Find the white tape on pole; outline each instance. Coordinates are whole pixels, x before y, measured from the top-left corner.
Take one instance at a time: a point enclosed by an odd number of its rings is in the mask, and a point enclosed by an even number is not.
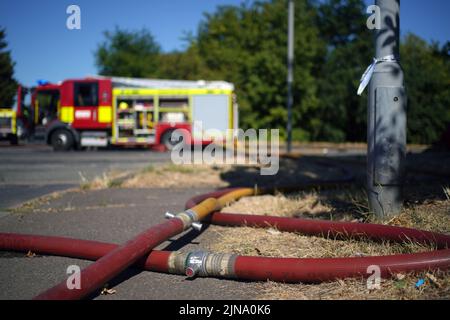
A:
[[[378,63],[387,62],[398,62],[397,56],[393,55],[389,55],[381,58],[375,58],[373,59],[373,63],[368,67],[362,76],[360,81],[360,85],[357,93],[360,97],[363,92],[369,83],[371,79],[376,66]]]

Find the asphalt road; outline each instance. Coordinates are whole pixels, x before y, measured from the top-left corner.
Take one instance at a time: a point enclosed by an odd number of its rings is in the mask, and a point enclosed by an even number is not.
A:
[[[26,201],[52,192],[79,186],[85,180],[89,181],[110,171],[123,172],[128,172],[144,168],[149,165],[170,161],[170,154],[139,149],[106,150],[59,152],[54,152],[50,147],[43,145],[25,145],[13,147],[3,143],[0,146],[0,212],[7,208],[14,207]]]

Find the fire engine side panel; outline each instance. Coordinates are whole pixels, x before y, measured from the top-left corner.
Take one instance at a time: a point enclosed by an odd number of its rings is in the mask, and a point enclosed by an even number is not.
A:
[[[107,129],[111,128],[113,118],[112,115],[112,93],[111,82],[107,80],[82,79],[84,80],[65,80],[61,86],[61,105],[59,109],[59,117],[61,121],[70,124],[75,129]],[[86,84],[88,83],[97,83],[98,87],[98,104],[90,106],[75,106],[75,88],[76,84]]]
[[[230,113],[230,95],[222,95],[206,94],[204,95],[195,95],[192,97],[193,129],[193,136],[195,141],[203,140],[202,137],[206,130],[215,130],[220,131],[225,138],[226,130],[231,128],[230,125],[232,114],[232,110]]]
[[[60,121],[71,124],[74,120],[73,94],[73,85],[72,81],[66,81],[61,84],[60,90],[60,106],[58,112]]]
[[[200,89],[196,88],[182,89],[183,88],[171,89],[139,88],[114,88],[112,100],[113,110],[112,143],[119,144],[117,123],[118,99],[120,98],[124,99],[128,98],[131,99],[149,97],[153,97],[155,105],[155,144],[161,143],[161,136],[168,130],[180,128],[191,132],[193,131],[192,124],[195,121],[201,121],[206,125],[203,129],[216,129],[223,133],[234,127],[234,116],[235,112],[232,98],[233,94],[231,90],[219,89]],[[189,122],[175,122],[165,121],[161,116],[161,112],[166,112],[168,108],[160,106],[161,100],[168,99],[176,99],[180,97],[189,99]],[[197,133],[197,139],[190,140],[193,143],[207,143],[211,141],[210,139],[202,139],[202,130],[198,128]]]

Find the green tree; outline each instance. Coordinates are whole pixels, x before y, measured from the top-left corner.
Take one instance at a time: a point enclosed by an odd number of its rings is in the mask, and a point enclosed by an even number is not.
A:
[[[16,93],[17,87],[17,81],[13,78],[14,72],[14,67],[15,63],[12,61],[10,51],[7,50],[6,33],[5,29],[0,28],[0,107],[9,107],[13,106],[14,102],[14,97]]]
[[[428,44],[420,38],[412,34],[408,34],[404,39],[403,43],[400,48],[401,52],[401,63],[405,72],[405,79],[408,96],[408,142],[417,143],[429,144],[437,141],[450,123],[450,75],[449,42],[440,48],[437,44]]]
[[[198,40],[199,52],[210,72],[208,76],[232,82],[236,85],[240,108],[241,127],[265,128],[272,127],[279,128],[284,132],[286,121],[286,84],[287,2],[283,0],[274,0],[267,2],[257,1],[249,5],[219,7],[214,14],[207,14],[199,29]],[[293,110],[294,121],[306,134],[312,123],[307,115],[319,105],[316,82],[313,75],[316,68],[317,58],[325,48],[319,37],[319,31],[314,22],[315,8],[312,1],[298,0],[296,4],[295,73],[295,104]]]
[[[158,69],[156,73],[157,77],[167,79],[197,80],[203,78],[205,79],[214,77],[207,68],[198,50],[198,47],[193,41],[186,50],[181,52],[173,52],[160,54],[158,58]]]
[[[366,141],[366,134],[367,94],[359,98],[355,93],[359,84],[359,79],[374,53],[372,33],[367,30],[365,26],[366,17],[364,13],[365,6],[361,0],[328,0],[319,5],[318,24],[321,30],[321,36],[328,46],[328,51],[325,57],[321,73],[317,77],[320,84],[320,95],[321,105],[316,124],[311,130],[312,140],[345,141]],[[450,83],[449,63],[449,42],[442,47],[437,44],[428,44],[417,36],[410,34],[402,39],[401,48],[401,62],[405,72],[405,81],[408,92],[408,141],[412,143],[424,143],[428,144],[437,141],[450,122],[450,92],[447,87]]]
[[[316,125],[312,130],[312,140],[341,141],[361,141],[366,139],[367,96],[360,97],[356,95],[360,77],[371,60],[373,49],[371,33],[366,27],[365,4],[360,0],[328,0],[319,5],[319,11],[317,23],[321,30],[320,35],[327,44],[328,48],[320,72],[317,76],[319,82],[321,106],[316,117]]]
[[[113,31],[108,31],[104,32],[105,39],[98,47],[95,53],[96,64],[100,74],[112,76],[137,77],[152,77],[156,75],[158,67],[158,57],[161,50],[151,33],[145,30],[137,31],[128,31],[117,28]]]
[[[150,33],[145,31],[131,32],[118,29],[105,33],[106,39],[96,50],[96,60],[101,74],[136,77],[153,77],[179,79],[225,80],[235,84],[240,108],[240,127],[245,128],[279,128],[283,136],[287,120],[286,95],[287,0],[248,1],[239,6],[219,6],[214,13],[206,14],[195,36],[189,35],[186,51],[162,53]],[[366,6],[364,0],[296,0],[295,21],[294,102],[293,110],[294,126],[294,138],[303,140],[342,141],[366,141],[367,93],[360,97],[356,93],[361,75],[372,59],[374,53],[372,32],[366,28]],[[401,45],[401,55],[409,98],[408,125],[408,141],[416,143],[431,143],[437,140],[450,122],[450,91],[449,54],[450,42],[442,46],[435,43],[429,44],[416,36],[408,34]]]

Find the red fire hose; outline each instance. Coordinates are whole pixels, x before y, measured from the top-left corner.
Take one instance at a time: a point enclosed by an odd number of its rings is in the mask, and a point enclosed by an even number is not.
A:
[[[97,289],[148,253],[155,247],[169,238],[182,232],[184,228],[182,221],[179,219],[170,219],[164,223],[154,226],[143,232],[135,238],[129,241],[122,246],[117,247],[102,257],[96,262],[82,270],[80,277],[82,284],[81,290],[72,290],[68,288],[65,281],[37,296],[35,299],[40,300],[51,300],[82,299]]]
[[[372,265],[379,266],[383,277],[394,273],[438,269],[444,270],[450,268],[450,236],[442,234],[406,228],[371,224],[336,222],[235,214],[213,213],[209,219],[209,223],[231,226],[245,225],[257,227],[273,226],[282,231],[298,232],[310,235],[320,235],[341,238],[349,237],[376,240],[389,240],[395,242],[412,241],[435,245],[439,250],[421,253],[373,257],[331,258],[311,259],[250,257],[197,251],[185,253],[177,252],[151,251],[154,247],[191,226],[197,219],[195,210],[204,199],[219,198],[238,189],[226,189],[195,197],[187,202],[185,212],[177,216],[181,219],[172,219],[149,229],[122,246],[98,242],[63,238],[9,234],[0,234],[0,249],[5,250],[31,251],[46,254],[61,255],[98,261],[81,272],[82,286],[81,290],[69,290],[64,282],[39,295],[36,299],[79,299],[85,297],[114,277],[126,268],[134,264],[153,271],[176,273],[185,273],[189,276],[214,276],[253,280],[269,280],[285,282],[318,282],[341,278],[367,276],[367,268]]]
[[[329,221],[269,216],[249,215],[233,213],[226,213],[214,212],[208,220],[211,224],[226,226],[244,226],[265,228],[269,227],[273,227],[281,231],[290,232],[298,232],[305,235],[316,236],[324,236],[336,239],[357,238],[362,240],[367,239],[374,241],[381,241],[385,240],[402,243],[410,241],[420,243],[434,245],[439,249],[443,249],[450,246],[450,236],[442,234],[414,229],[377,224],[342,222],[335,222]],[[221,196],[230,189],[226,189],[206,194],[200,195],[190,199],[186,204],[186,208],[189,208],[208,197],[214,197]]]
[[[438,269],[444,270],[450,268],[450,249],[429,252],[375,257],[327,258],[301,259],[297,258],[276,258],[236,256],[234,260],[233,273],[223,274],[223,277],[263,281],[268,280],[284,282],[317,282],[359,276],[367,276],[367,268],[372,265],[379,266],[383,277],[394,273]],[[277,225],[280,230],[306,233],[310,235],[333,234],[343,231],[342,235],[354,238],[370,238],[374,240],[388,239],[394,242],[402,242],[406,239],[413,241],[427,243],[433,243],[439,248],[449,247],[450,241],[450,236],[407,228],[367,224],[313,221],[290,218],[279,218],[260,216],[237,215],[235,220],[232,214],[216,214],[212,216],[211,222],[220,221],[220,225],[237,225],[236,221],[242,218],[241,223],[251,221],[248,225],[257,226]],[[11,234],[0,234],[0,250],[29,251],[44,254],[58,255],[92,260],[96,260],[118,249],[118,245],[99,242],[58,237]],[[171,256],[175,256],[179,253],[174,252],[153,250],[150,254],[143,259],[136,260],[135,265],[153,271],[162,272],[185,273],[183,269],[171,270],[170,265]],[[311,225],[316,225],[321,227],[311,229]]]
[[[170,220],[152,227],[143,232],[133,239],[111,251],[94,263],[82,270],[80,275],[81,283],[81,288],[76,290],[68,288],[66,281],[60,283],[35,297],[38,300],[68,300],[81,299],[90,294],[131,265],[146,255],[155,247],[161,243],[191,227],[198,228],[198,221],[200,221],[213,211],[219,209],[231,201],[241,197],[253,194],[253,190],[248,188],[242,188],[228,192],[220,197],[209,198],[189,209],[176,215],[170,215]]]
[[[68,238],[64,237],[29,235],[6,233],[0,233],[0,250],[7,251],[17,251],[26,252],[30,251],[34,253],[85,259],[94,261],[100,259],[119,247],[120,245],[94,241]],[[167,261],[170,251],[158,251],[154,250],[147,256],[136,261],[134,265],[142,267],[148,270],[162,272],[167,272]]]

